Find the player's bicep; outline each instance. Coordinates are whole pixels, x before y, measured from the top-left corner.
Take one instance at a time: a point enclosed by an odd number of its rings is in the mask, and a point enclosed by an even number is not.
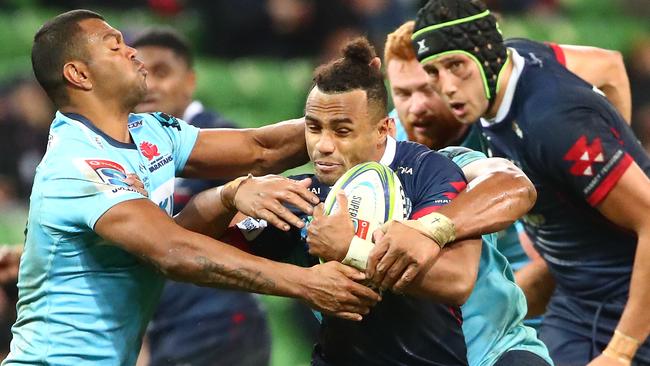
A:
[[[601,213],[611,221],[623,228],[637,232],[645,225],[647,226],[650,220],[649,211],[650,213],[650,180],[636,163],[632,163],[615,184],[611,190],[596,207]]]
[[[164,258],[168,251],[174,249],[170,244],[173,240],[183,229],[174,223],[173,219],[159,207],[147,199],[139,199],[122,202],[110,207],[97,221],[93,230],[104,239],[141,258],[151,260],[155,262],[160,258]]]
[[[486,159],[476,160],[462,167],[463,172],[467,180],[470,184],[474,180],[480,177],[486,177],[492,174],[501,172],[510,174],[514,176],[525,175],[518,167],[508,160],[501,158],[484,158]]]
[[[261,147],[255,140],[252,129],[202,129],[199,133],[194,146],[182,172],[182,176],[198,178],[229,179],[248,174],[261,157]]]
[[[594,47],[570,45],[559,45],[566,61],[566,67],[572,72],[589,83],[599,88],[603,87],[608,81],[608,74],[612,72],[612,67],[615,63],[615,58],[620,58],[620,54],[614,51]]]

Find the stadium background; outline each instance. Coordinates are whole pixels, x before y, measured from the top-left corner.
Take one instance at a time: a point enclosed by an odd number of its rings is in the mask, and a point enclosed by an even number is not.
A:
[[[54,0],[0,0],[0,170],[0,243],[11,244],[22,243],[31,175],[46,141],[48,125],[51,120],[51,108],[32,81],[29,55],[33,34],[45,20],[63,11],[75,8],[86,8],[101,12],[111,24],[124,32],[127,38],[148,26],[161,25],[172,26],[188,36],[196,52],[196,68],[198,79],[196,98],[242,127],[252,127],[301,115],[313,67],[334,56],[342,41],[356,34],[367,34],[380,53],[386,34],[407,19],[412,18],[421,1],[415,0],[233,0],[202,1],[180,0]],[[625,58],[633,92],[633,126],[640,139],[650,151],[650,0],[488,0],[489,7],[501,13],[501,27],[506,37],[518,36],[561,43],[592,45],[621,51]],[[292,301],[266,296],[264,302],[270,315],[273,338],[272,365],[308,365],[311,342],[303,319],[296,318]],[[8,306],[0,301],[0,310]]]

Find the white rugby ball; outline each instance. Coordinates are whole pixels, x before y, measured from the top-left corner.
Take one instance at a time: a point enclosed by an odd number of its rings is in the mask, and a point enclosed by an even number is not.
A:
[[[376,162],[367,162],[356,165],[340,177],[330,191],[324,203],[324,211],[327,215],[336,212],[340,209],[336,197],[338,191],[343,190],[348,201],[348,211],[354,223],[355,235],[363,239],[372,241],[372,233],[388,220],[403,220],[406,212],[406,201],[404,191],[397,174],[391,168]]]

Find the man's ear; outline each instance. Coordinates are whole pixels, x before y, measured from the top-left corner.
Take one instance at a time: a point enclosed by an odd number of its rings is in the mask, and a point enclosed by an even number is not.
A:
[[[376,70],[380,70],[381,68],[381,60],[379,57],[375,57],[370,61],[369,66],[376,69]]]
[[[387,117],[387,123],[386,121],[388,131],[388,135],[394,138],[396,138],[397,129],[396,127],[396,123],[394,119],[395,118]]]
[[[381,137],[386,137],[384,136],[388,135],[395,137],[391,134],[391,123],[392,125],[392,130],[395,130],[394,125],[395,127],[395,123],[393,119],[389,117],[383,117],[378,123],[377,127],[377,131]]]
[[[67,82],[71,84],[75,87],[80,89],[90,91],[93,87],[92,82],[90,79],[90,72],[86,64],[80,61],[71,61],[63,65],[63,75]]]

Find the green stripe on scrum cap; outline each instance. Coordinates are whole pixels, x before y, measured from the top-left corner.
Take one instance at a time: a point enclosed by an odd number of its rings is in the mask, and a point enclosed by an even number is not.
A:
[[[414,40],[421,35],[428,32],[447,27],[468,22],[488,16],[490,13],[489,9],[484,11],[484,12],[463,18],[457,19],[450,21],[429,26],[428,26],[417,31],[412,35],[411,39]]]

